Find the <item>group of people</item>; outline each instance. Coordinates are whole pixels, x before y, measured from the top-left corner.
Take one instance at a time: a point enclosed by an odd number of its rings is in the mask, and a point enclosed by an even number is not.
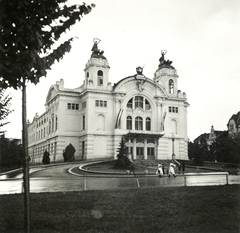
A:
[[[176,175],[175,170],[176,164],[174,163],[177,163],[179,172],[180,174],[182,169],[182,174],[184,174],[185,170],[185,165],[184,161],[180,163],[178,161],[174,160],[171,161],[168,168],[169,169],[165,172],[164,162],[158,163],[158,168],[156,174],[161,178],[164,174],[168,174],[169,179],[172,175],[175,179]],[[132,172],[135,177],[136,175],[136,174],[134,170],[134,164],[131,160],[130,167],[129,165],[130,171],[128,173],[130,176]]]
[[[169,179],[172,175],[175,179],[176,176],[175,171],[176,164],[173,162],[175,161],[171,162],[170,162],[168,170],[168,172],[167,172]],[[157,174],[159,175],[160,179],[165,173],[164,163],[162,162],[163,163],[158,163],[158,167]],[[181,173],[181,169],[184,175],[185,169],[185,164],[183,161],[182,163],[178,163],[179,173]]]

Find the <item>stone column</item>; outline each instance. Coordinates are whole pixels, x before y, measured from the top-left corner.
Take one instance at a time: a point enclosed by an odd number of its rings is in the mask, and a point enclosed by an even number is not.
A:
[[[147,160],[147,139],[144,139],[144,160]]]

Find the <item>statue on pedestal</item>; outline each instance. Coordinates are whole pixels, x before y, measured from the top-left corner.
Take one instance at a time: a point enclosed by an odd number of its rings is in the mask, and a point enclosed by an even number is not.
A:
[[[98,44],[99,44],[101,40],[97,38],[94,38],[93,41],[94,42],[91,52],[92,50],[92,54],[91,57],[100,57],[104,58],[103,55],[104,51],[99,49],[98,48]]]

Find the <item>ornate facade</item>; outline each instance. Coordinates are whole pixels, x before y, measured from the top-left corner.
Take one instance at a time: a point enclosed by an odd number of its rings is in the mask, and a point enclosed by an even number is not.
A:
[[[159,64],[153,78],[144,77],[142,67],[137,67],[136,74],[122,79],[113,85],[110,82],[109,71],[110,67],[107,59],[98,48],[98,43],[94,43],[91,56],[84,69],[85,77],[82,86],[74,89],[69,89],[64,87],[64,82],[62,79],[50,87],[46,100],[46,110],[43,114],[35,116],[32,122],[28,124],[28,129],[29,155],[33,163],[41,161],[44,151],[47,150],[50,154],[51,162],[63,160],[63,151],[70,142],[75,148],[75,159],[82,160],[116,158],[119,144],[123,135],[127,141],[127,145],[130,153],[133,159],[172,159],[173,149],[177,159],[188,159],[187,114],[187,110],[188,104],[185,93],[178,90],[178,77],[176,69],[171,65],[171,61],[165,60],[164,56],[166,52],[162,52]]]

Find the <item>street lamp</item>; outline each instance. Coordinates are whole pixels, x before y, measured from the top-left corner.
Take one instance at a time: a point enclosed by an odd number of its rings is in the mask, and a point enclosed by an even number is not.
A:
[[[175,160],[176,156],[174,152],[174,144],[175,138],[173,133],[172,138],[172,160]]]

